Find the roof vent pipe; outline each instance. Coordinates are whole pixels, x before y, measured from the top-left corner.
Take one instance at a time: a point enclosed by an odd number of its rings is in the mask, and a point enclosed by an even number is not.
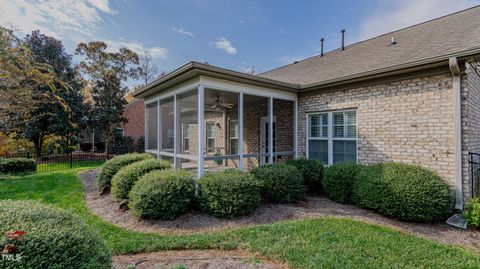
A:
[[[344,46],[344,41],[345,33],[345,29],[342,29],[341,31],[342,37],[341,50],[343,51],[345,49]]]
[[[324,47],[324,38],[322,38],[320,39],[321,45],[321,51],[320,56],[323,57],[324,53],[324,49],[323,51]]]

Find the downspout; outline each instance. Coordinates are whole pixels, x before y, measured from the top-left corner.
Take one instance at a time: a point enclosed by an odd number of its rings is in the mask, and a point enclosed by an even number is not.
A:
[[[453,77],[453,94],[454,116],[454,155],[455,163],[454,161],[455,181],[455,208],[459,210],[463,210],[463,188],[462,184],[463,180],[462,175],[462,141],[461,108],[461,73],[457,58],[452,56],[449,60],[449,67]]]

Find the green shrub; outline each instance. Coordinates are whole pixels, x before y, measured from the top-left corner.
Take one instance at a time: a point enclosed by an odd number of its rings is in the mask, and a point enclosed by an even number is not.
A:
[[[171,168],[171,163],[164,160],[148,159],[141,161],[135,162],[122,168],[113,176],[112,181],[112,186],[111,191],[114,197],[121,199],[127,199],[130,191],[135,183],[140,177],[149,172],[155,170],[162,170]]]
[[[116,173],[123,167],[136,162],[148,159],[152,159],[155,157],[151,154],[147,154],[131,153],[133,154],[128,154],[117,156],[109,160],[104,164],[103,164],[101,173],[98,175],[97,180],[99,188],[106,186],[111,186],[111,180]]]
[[[0,259],[0,268],[51,268],[55,269],[68,268],[90,268],[94,269],[111,268],[111,254],[108,247],[99,236],[97,232],[85,224],[82,219],[73,214],[49,205],[45,205],[36,201],[26,200],[22,201],[0,200],[0,239],[3,234],[3,244],[14,245],[17,249],[17,254],[21,255],[21,260],[14,262]],[[5,233],[11,233],[17,231],[23,231],[27,233],[16,239],[6,240]]]
[[[179,170],[166,170],[162,171],[153,171],[146,174],[138,180],[130,192],[129,208],[134,216],[146,218],[168,220],[173,219],[189,210],[195,194],[196,183],[193,176],[190,172]]]
[[[0,174],[6,174],[11,175],[27,173],[35,172],[36,170],[36,164],[34,160],[25,158],[12,158],[10,159],[0,159]]]
[[[221,172],[209,173],[198,180],[199,186],[198,200],[202,211],[218,217],[229,218],[251,214],[258,207],[260,199],[259,188],[259,184],[251,174],[235,170],[227,170]]]
[[[382,163],[361,168],[358,178],[354,183],[352,198],[359,206],[375,210],[384,215],[407,221],[420,222],[431,222],[444,219],[452,213],[454,203],[453,192],[444,180],[435,173],[419,166],[397,163]]]
[[[323,188],[325,194],[328,198],[337,202],[344,203],[350,203],[352,194],[353,183],[356,177],[359,170],[360,166],[354,162],[341,162],[332,165],[326,168],[322,182]]]
[[[480,228],[480,199],[478,198],[475,198],[471,199],[467,206],[464,214],[464,218],[466,219],[469,226],[473,228],[478,229]]]
[[[301,173],[303,177],[305,184],[309,191],[314,192],[320,192],[322,187],[322,180],[324,172],[324,168],[321,162],[317,160],[299,159],[289,160],[287,164],[295,166]]]
[[[305,193],[306,189],[302,175],[298,169],[294,166],[285,164],[275,164],[273,165],[267,165],[254,168],[251,172],[258,181],[260,185],[260,194],[265,201],[275,203],[287,203],[296,201]]]

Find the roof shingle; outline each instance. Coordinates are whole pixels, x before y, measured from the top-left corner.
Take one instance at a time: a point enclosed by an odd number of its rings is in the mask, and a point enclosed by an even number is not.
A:
[[[277,68],[258,75],[258,76],[304,86],[376,70],[423,60],[473,49],[480,48],[480,5],[472,8],[426,22],[363,41],[346,46],[344,52],[339,49],[326,53],[323,57],[315,56],[296,63]],[[392,37],[396,40],[396,45],[389,45]]]

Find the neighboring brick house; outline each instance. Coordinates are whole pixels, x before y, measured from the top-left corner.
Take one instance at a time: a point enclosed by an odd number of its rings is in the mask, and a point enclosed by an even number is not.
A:
[[[449,183],[456,192],[456,208],[463,208],[463,202],[471,196],[469,152],[480,152],[480,73],[477,60],[480,56],[480,6],[363,41],[257,75],[246,74],[192,61],[134,92],[134,97],[145,100],[147,108],[146,136],[151,138],[145,149],[163,158],[171,159],[177,167],[196,168],[199,177],[208,169],[234,166],[240,169],[248,169],[253,166],[301,157],[320,160],[326,164],[349,160],[364,164],[392,161],[417,164],[435,171]],[[216,157],[209,154],[208,145],[215,137],[215,146],[222,149]],[[212,108],[220,113],[214,122],[215,127],[207,126]],[[181,127],[189,122],[189,139],[184,139]],[[164,139],[167,128],[171,144],[152,143]],[[188,143],[189,152],[182,152],[182,143]]]
[[[144,137],[145,129],[144,131],[145,121],[145,110],[144,103],[142,99],[134,99],[126,105],[124,109],[123,116],[127,119],[127,123],[125,123],[120,126],[123,130],[124,137],[125,136],[133,137],[136,142],[138,139]]]
[[[142,145],[139,145],[139,143],[143,144],[142,140],[143,140],[145,129],[145,110],[144,103],[142,99],[132,99],[125,107],[122,115],[127,119],[127,122],[121,125],[115,129],[116,134],[125,137],[131,137],[133,140],[133,149],[130,150],[138,151],[141,150]],[[82,150],[87,151],[92,151],[92,140],[95,139],[95,151],[105,151],[105,140],[104,135],[100,133],[92,134],[91,129],[87,129],[82,132],[80,146]],[[115,141],[112,142],[115,144]]]

